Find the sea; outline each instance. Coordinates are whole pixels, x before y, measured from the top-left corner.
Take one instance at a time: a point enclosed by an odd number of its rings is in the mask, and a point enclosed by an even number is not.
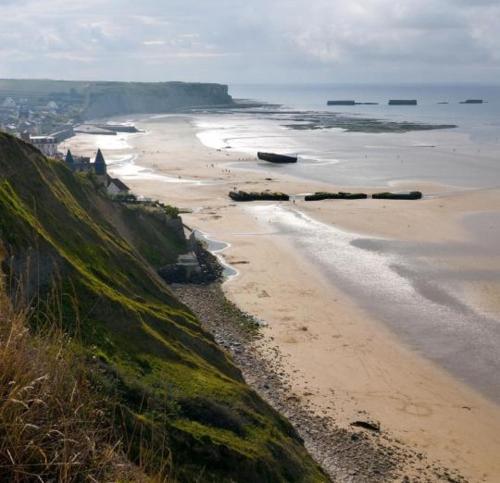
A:
[[[199,110],[189,115],[200,141],[208,147],[234,153],[231,168],[292,175],[303,180],[317,180],[331,185],[332,189],[424,189],[424,197],[445,197],[456,192],[489,190],[500,187],[500,86],[466,85],[371,86],[367,85],[230,85],[230,93],[234,98],[255,101],[255,106],[244,109],[221,109]],[[268,231],[289,241],[300,257],[306,260],[373,317],[388,327],[409,347],[500,404],[500,315],[497,309],[484,302],[482,295],[486,289],[493,293],[500,287],[500,203],[480,213],[470,212],[462,218],[463,240],[451,242],[413,242],[351,232],[315,219],[302,212],[297,204],[247,204],[244,209]],[[137,178],[196,184],[202,183],[154,172],[141,166],[139,152],[132,152],[129,158],[111,163],[110,171],[126,180]],[[275,165],[257,160],[257,151],[298,155],[298,163],[291,165]],[[210,248],[223,260],[224,233],[202,234],[217,245]],[[377,105],[327,106],[327,100],[353,100]],[[388,99],[417,99],[417,106],[388,106]],[[127,144],[125,134],[102,142]],[[461,104],[468,99],[484,99],[484,104]],[[228,274],[233,278],[237,271]]]
[[[274,167],[294,176],[330,182],[339,186],[378,186],[413,180],[443,184],[459,187],[482,188],[500,185],[500,86],[464,85],[460,86],[432,85],[381,86],[377,85],[230,85],[230,93],[234,98],[252,100],[269,104],[256,109],[203,112],[196,120],[199,131],[198,137],[206,145],[213,148],[234,150],[255,158],[257,151],[267,151],[300,156],[300,162],[296,165]],[[409,124],[457,126],[447,129],[399,132],[401,125]],[[378,103],[375,105],[327,106],[327,100],[354,100],[360,103]],[[388,106],[389,99],[416,99],[418,106]],[[245,168],[270,168],[256,161],[254,165],[245,162]],[[484,104],[462,104],[466,99],[482,99]],[[372,120],[379,120],[378,132],[373,132]]]
[[[233,168],[263,170],[329,183],[334,187],[363,188],[389,188],[430,186],[424,197],[449,196],[453,192],[489,190],[500,187],[500,87],[475,85],[440,86],[232,85],[229,92],[236,98],[268,103],[260,107],[242,110],[208,111],[195,114],[194,119],[200,141],[209,147],[241,153],[242,159]],[[494,292],[500,285],[500,203],[483,213],[469,213],[461,220],[464,233],[463,240],[452,242],[412,242],[354,233],[321,222],[300,211],[300,207],[280,204],[247,205],[244,209],[275,235],[287,238],[302,258],[307,260],[367,312],[386,325],[412,349],[500,404],[500,315],[476,295],[487,286]],[[298,155],[299,163],[291,165],[273,165],[257,160],[257,150]],[[377,105],[326,106],[328,100],[353,100]],[[388,99],[417,99],[417,106],[388,106]],[[405,129],[414,126],[449,126],[442,129],[419,130]],[[484,99],[484,104],[461,104],[468,99]]]

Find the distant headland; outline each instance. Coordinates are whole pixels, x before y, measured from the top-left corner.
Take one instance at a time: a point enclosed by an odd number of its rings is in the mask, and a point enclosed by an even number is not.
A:
[[[162,82],[153,83],[139,82],[75,81],[12,79],[0,79],[0,128],[12,134],[49,135],[90,120],[128,114],[173,112],[185,109],[222,106],[221,107],[233,106],[234,102],[228,91],[228,85],[208,83]]]

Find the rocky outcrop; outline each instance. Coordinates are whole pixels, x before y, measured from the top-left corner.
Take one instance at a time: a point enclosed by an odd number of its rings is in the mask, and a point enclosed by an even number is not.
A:
[[[223,268],[218,261],[216,257],[206,249],[202,242],[194,241],[192,244],[193,251],[187,254],[180,255],[175,263],[162,267],[158,270],[158,274],[169,284],[208,284],[222,279],[223,273]]]
[[[373,199],[396,200],[418,200],[423,197],[422,193],[418,191],[412,191],[408,193],[389,193],[391,192],[377,193],[372,195]]]
[[[228,195],[234,201],[242,202],[257,201],[289,201],[290,197],[286,194],[281,192],[271,192],[269,191],[259,192],[232,191]]]
[[[340,192],[336,193],[322,192],[317,192],[313,194],[304,196],[305,201],[316,201],[332,199],[351,200],[363,199],[367,199],[369,195],[362,193],[358,193]]]

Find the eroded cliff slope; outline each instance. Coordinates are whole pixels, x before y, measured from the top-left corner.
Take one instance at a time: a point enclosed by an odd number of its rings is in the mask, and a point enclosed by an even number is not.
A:
[[[113,424],[128,440],[127,457],[137,463],[148,454],[148,471],[174,474],[177,481],[240,481],[251,482],[280,481],[326,481],[326,477],[307,453],[292,426],[246,385],[238,369],[207,333],[203,331],[198,321],[171,293],[137,247],[147,245],[163,247],[162,263],[174,258],[184,249],[182,240],[165,226],[165,232],[147,211],[130,213],[130,208],[110,201],[91,178],[74,175],[61,162],[47,159],[31,146],[5,134],[0,134],[0,239],[3,271],[11,289],[12,298],[21,292],[30,305],[33,331],[47,326],[47,313],[59,313],[58,321],[73,338],[73,349],[85,360],[96,391],[110,395],[117,403]]]

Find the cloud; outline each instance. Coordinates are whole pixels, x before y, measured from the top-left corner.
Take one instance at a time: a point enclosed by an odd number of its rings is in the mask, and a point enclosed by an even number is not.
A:
[[[166,42],[162,40],[148,40],[143,42],[143,45],[150,46],[166,45],[165,44]]]
[[[493,3],[487,2],[472,6],[465,2],[441,0],[402,0],[398,2],[383,0],[352,0],[348,2],[316,0],[309,8],[288,16],[288,20],[282,28],[282,34],[306,56],[317,58],[320,62],[333,63],[356,60],[362,62],[385,61],[436,62],[454,63],[473,62],[477,60],[495,62],[500,38],[494,27],[500,19],[500,8]],[[285,2],[274,3],[271,18],[275,18],[281,9],[285,8]],[[300,8],[299,1],[295,7]]]
[[[456,79],[469,80],[473,69],[483,82],[496,81],[500,72],[500,6],[497,0],[354,0],[181,0],[144,0],[140,2],[127,0],[0,0],[0,76],[71,77],[115,78],[149,80],[177,79],[229,81],[357,80],[361,72],[371,71],[374,80],[397,76],[397,80],[417,79],[430,81]]]

